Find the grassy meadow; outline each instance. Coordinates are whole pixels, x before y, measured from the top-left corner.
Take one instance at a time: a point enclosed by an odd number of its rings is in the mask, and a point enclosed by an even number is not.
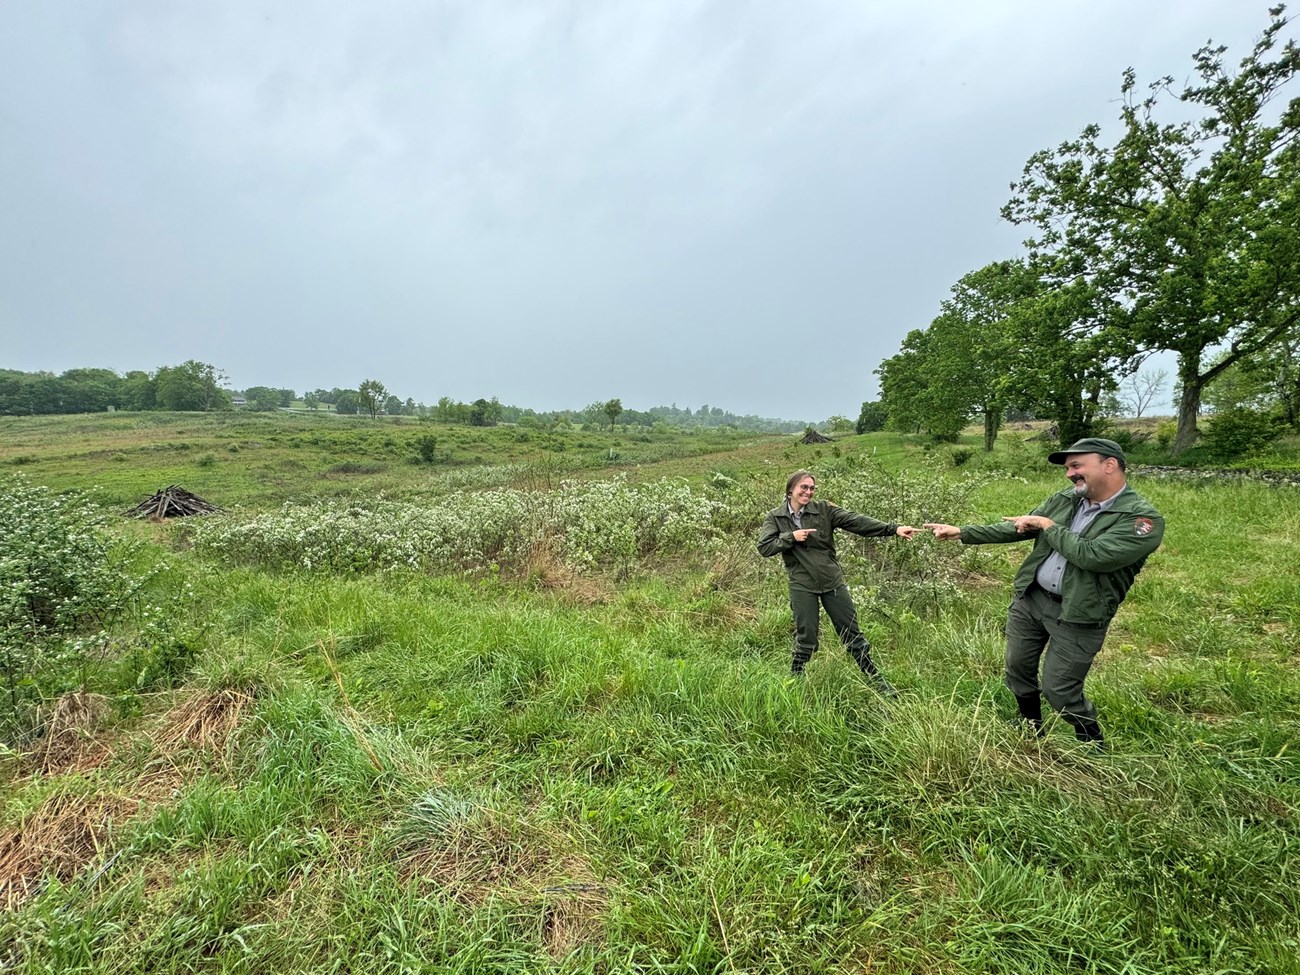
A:
[[[1021,432],[957,465],[953,449],[890,433],[816,445],[734,432],[476,430],[327,416],[121,414],[0,420],[0,481],[57,498],[89,491],[124,573],[138,581],[95,640],[66,640],[34,657],[0,697],[10,714],[0,829],[0,970],[28,973],[280,972],[745,972],[1300,973],[1300,571],[1300,488],[1156,477],[1132,481],[1167,516],[1168,530],[1114,623],[1089,685],[1109,739],[1104,755],[1082,749],[1059,721],[1040,742],[1021,733],[1001,681],[1002,631],[1011,578],[1027,547],[842,539],[841,555],[878,663],[904,696],[878,698],[829,633],[801,682],[788,677],[791,624],[780,560],[760,560],[752,542],[792,469],[812,468],[823,496],[883,520],[983,522],[1027,510],[1065,482]],[[179,484],[227,510],[209,518],[154,524],[121,513],[165,485]],[[434,463],[416,462],[415,438],[437,436]]]

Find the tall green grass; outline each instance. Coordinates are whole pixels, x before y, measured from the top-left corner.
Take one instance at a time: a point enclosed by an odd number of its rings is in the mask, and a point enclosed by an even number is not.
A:
[[[176,628],[204,639],[180,691],[136,693],[110,665],[96,686],[120,707],[65,758],[40,772],[10,757],[0,860],[39,833],[50,866],[0,920],[0,963],[18,972],[1170,972],[1296,972],[1300,687],[1295,671],[1298,594],[1286,542],[1300,525],[1296,496],[1272,487],[1136,484],[1168,516],[1170,530],[1117,618],[1090,685],[1112,745],[1103,757],[1080,748],[1062,725],[1040,741],[1022,735],[1001,682],[1002,622],[1020,545],[967,552],[961,596],[887,616],[862,610],[882,668],[906,693],[896,702],[877,697],[829,634],[802,681],[789,678],[789,611],[780,567],[744,553],[751,529],[734,525],[735,558],[675,556],[609,574],[330,575],[225,566],[173,551],[164,581],[183,575],[193,588]],[[1019,481],[986,472],[966,501],[970,521],[1024,512],[1058,484],[1051,470]],[[768,447],[768,468],[747,451],[731,456],[736,483],[757,472],[779,493],[788,445]],[[821,455],[829,479],[850,449],[869,455],[871,438],[857,438],[836,457]],[[852,567],[854,585],[871,588],[870,559]]]

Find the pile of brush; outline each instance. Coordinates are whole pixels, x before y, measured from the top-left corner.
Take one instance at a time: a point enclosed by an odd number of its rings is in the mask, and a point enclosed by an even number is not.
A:
[[[220,511],[221,509],[177,485],[172,485],[160,491],[125,513],[130,516],[153,520],[209,514]]]

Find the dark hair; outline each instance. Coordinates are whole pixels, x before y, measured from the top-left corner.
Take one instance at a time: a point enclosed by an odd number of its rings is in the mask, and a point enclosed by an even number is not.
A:
[[[800,470],[793,473],[787,480],[785,491],[785,495],[787,499],[791,496],[794,488],[796,484],[806,477],[812,477],[815,483],[817,478],[810,471],[804,470]]]

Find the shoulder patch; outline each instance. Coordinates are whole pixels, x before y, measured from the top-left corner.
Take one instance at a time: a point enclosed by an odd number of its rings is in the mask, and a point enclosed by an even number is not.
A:
[[[1152,520],[1146,517],[1136,517],[1134,524],[1134,528],[1136,535],[1143,536],[1150,534],[1154,527]]]

